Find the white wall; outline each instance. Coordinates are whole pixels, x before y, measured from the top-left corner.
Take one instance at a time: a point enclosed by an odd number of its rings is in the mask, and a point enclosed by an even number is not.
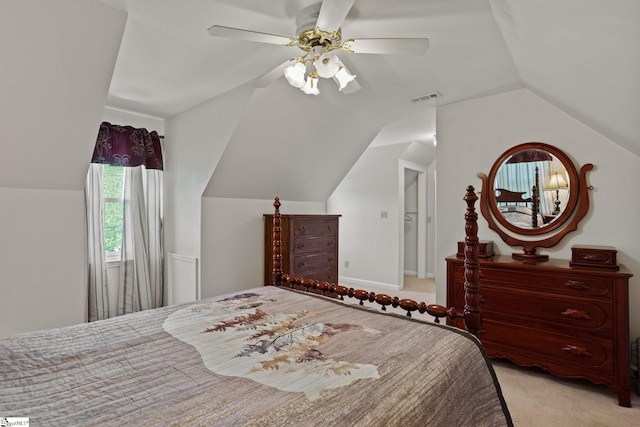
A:
[[[109,107],[105,107],[103,113],[102,121],[106,121],[113,124],[126,126],[127,125],[138,128],[142,128],[146,129],[150,132],[155,130],[159,135],[163,136],[165,131],[165,120],[161,118],[113,108]]]
[[[201,259],[202,239],[207,237],[202,230],[202,195],[220,158],[224,151],[246,104],[253,93],[253,88],[241,87],[208,101],[167,120],[165,124],[165,138],[164,142],[165,164],[164,177],[165,253],[170,252],[197,258],[200,269],[205,261]],[[197,283],[202,283],[201,273]],[[168,273],[165,267],[165,278]]]
[[[84,191],[0,188],[0,232],[2,244],[0,251],[0,299],[2,303],[2,320],[0,324],[0,337],[19,332],[64,326],[84,322],[86,317],[86,280],[87,276],[85,232]]]
[[[399,159],[423,165],[429,162],[429,155],[423,144],[412,142],[371,147],[367,149],[334,191],[327,202],[328,213],[341,214],[339,253],[339,274],[341,283],[352,285],[370,285],[395,288],[399,287],[401,227],[403,220],[404,209],[400,202],[400,190],[404,184],[400,182]],[[382,218],[381,212],[386,212],[387,218]],[[344,267],[347,260],[350,267]]]
[[[341,214],[339,240],[339,274],[341,283],[352,285],[398,286],[399,256],[399,223],[403,213],[399,208],[399,184],[398,159],[410,143],[380,146],[367,149],[334,191],[327,202],[328,213]],[[382,218],[382,212],[386,212],[386,218]],[[347,260],[350,267],[344,267]]]
[[[55,1],[3,1],[0,16],[0,51],[3,57],[0,72],[0,205],[0,297],[2,304],[1,337],[13,333],[68,325],[84,321],[86,316],[86,284],[87,274],[85,208],[83,188],[127,16],[97,0],[61,0]]]
[[[527,90],[523,89],[503,94],[445,106],[438,110],[437,121],[438,144],[437,149],[437,234],[436,250],[437,264],[436,277],[438,302],[444,305],[446,296],[446,272],[444,258],[456,252],[456,241],[464,239],[464,216],[465,204],[462,200],[467,185],[472,184],[480,191],[481,184],[476,172],[488,173],[495,160],[507,149],[520,143],[534,141],[549,143],[564,151],[579,166],[592,162],[596,166],[588,175],[587,182],[595,188],[590,192],[591,204],[589,214],[580,224],[578,230],[568,235],[555,248],[538,250],[553,258],[570,259],[572,245],[609,245],[618,248],[618,261],[637,275],[630,282],[630,316],[631,338],[640,336],[640,312],[633,309],[640,300],[640,248],[637,243],[638,238],[637,213],[640,208],[640,194],[623,183],[640,183],[640,159]],[[523,251],[517,247],[512,248],[504,244],[497,234],[488,229],[485,219],[479,216],[479,237],[484,240],[493,240],[498,252],[504,254]]]
[[[347,99],[337,91],[325,91],[321,96],[307,96],[293,89],[282,77],[267,87],[256,90],[245,107],[222,157],[219,161],[203,195],[207,197],[254,199],[268,199],[277,191],[282,199],[304,201],[325,201],[380,129],[380,124],[371,122],[350,110],[341,102],[327,102],[336,96]],[[242,169],[252,173],[239,173]]]
[[[230,292],[264,285],[264,255],[265,229],[263,214],[270,214],[274,212],[273,200],[219,198],[205,197],[202,201],[202,298],[210,297]],[[281,200],[280,213],[285,214],[326,214],[325,204],[316,202],[298,202]]]
[[[54,1],[3,1],[0,16],[0,51],[2,59],[0,70],[0,133],[2,140],[0,147],[0,186],[19,188],[82,189],[92,153],[123,32],[126,15],[96,0],[62,0]]]

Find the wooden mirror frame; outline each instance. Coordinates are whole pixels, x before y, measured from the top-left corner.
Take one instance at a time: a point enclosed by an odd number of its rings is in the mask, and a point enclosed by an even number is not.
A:
[[[487,221],[490,229],[498,233],[504,242],[512,246],[523,246],[524,253],[512,253],[513,258],[522,260],[543,261],[548,259],[548,255],[541,255],[536,253],[537,247],[547,248],[555,246],[565,235],[577,229],[578,224],[588,212],[589,202],[588,187],[586,181],[586,173],[594,168],[590,163],[584,165],[578,172],[570,158],[561,150],[548,144],[537,142],[528,142],[513,147],[504,152],[493,165],[488,176],[483,173],[476,174],[482,181],[482,188],[480,204],[481,213]],[[525,229],[512,224],[504,218],[498,207],[495,189],[495,179],[498,171],[505,161],[515,154],[525,150],[542,150],[558,158],[566,170],[570,186],[569,199],[565,208],[558,218],[548,225],[539,228]],[[526,239],[518,238],[525,235]]]

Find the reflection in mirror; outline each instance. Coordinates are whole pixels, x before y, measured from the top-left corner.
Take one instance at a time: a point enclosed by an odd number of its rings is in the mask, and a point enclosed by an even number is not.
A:
[[[569,197],[570,183],[566,169],[562,162],[554,155],[545,150],[537,149],[526,149],[516,152],[507,158],[500,166],[495,176],[494,185],[495,199],[498,209],[504,220],[516,227],[523,229],[536,229],[546,227],[554,222],[566,208]]]
[[[587,163],[577,170],[572,160],[561,150],[551,145],[539,142],[527,142],[513,147],[504,152],[493,164],[488,176],[483,173],[478,173],[478,177],[482,179],[481,211],[488,223],[490,229],[498,233],[504,242],[512,246],[522,246],[524,253],[512,253],[515,259],[530,261],[540,261],[548,259],[548,255],[536,253],[537,248],[549,248],[554,246],[567,234],[576,230],[579,222],[587,215],[589,208],[589,198],[586,177],[587,172],[593,169],[593,164]]]

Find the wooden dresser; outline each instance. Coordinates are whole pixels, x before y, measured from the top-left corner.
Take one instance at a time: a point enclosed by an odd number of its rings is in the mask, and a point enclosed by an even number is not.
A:
[[[338,228],[340,215],[289,215],[281,214],[282,242],[282,267],[284,272],[289,274],[322,281],[326,281],[334,283],[338,281]],[[273,214],[264,214],[265,226],[265,246],[264,278],[265,284],[271,284],[272,280],[273,258]]]
[[[488,355],[495,358],[506,358],[519,365],[540,367],[558,376],[573,378],[582,378],[611,387],[617,394],[620,406],[630,406],[630,363],[628,282],[631,275],[621,267],[619,271],[591,268],[571,268],[568,261],[552,260],[536,263],[518,261],[509,256],[495,256],[480,260],[480,287],[482,318],[482,332],[480,337]],[[461,310],[464,306],[464,259],[455,256],[447,258],[447,306]],[[463,327],[459,319],[451,323],[458,327]]]

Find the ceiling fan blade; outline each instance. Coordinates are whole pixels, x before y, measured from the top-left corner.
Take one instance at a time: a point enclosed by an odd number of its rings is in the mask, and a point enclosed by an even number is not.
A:
[[[284,68],[288,65],[292,63],[292,60],[287,60],[270,71],[258,77],[251,82],[252,86],[258,88],[264,88],[268,86],[279,78],[284,76]]]
[[[429,48],[429,40],[425,38],[380,38],[378,39],[359,39],[347,40],[344,44],[345,50],[355,53],[380,54],[422,54]]]
[[[288,46],[295,43],[295,39],[288,37],[235,28],[218,25],[214,25],[208,29],[208,33],[212,36],[244,40],[265,43]]]
[[[327,32],[333,32],[338,30],[354,4],[355,0],[324,0],[321,6],[315,27]]]

